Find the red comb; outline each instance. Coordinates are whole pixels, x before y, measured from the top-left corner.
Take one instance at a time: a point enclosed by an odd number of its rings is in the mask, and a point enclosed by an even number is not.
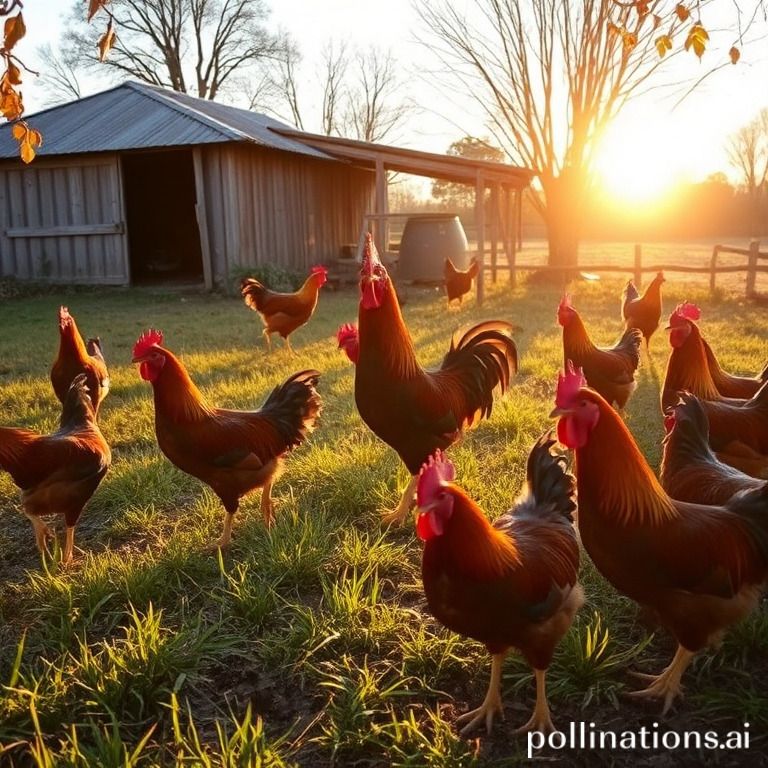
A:
[[[324,266],[320,265],[316,265],[311,267],[311,274],[320,274],[327,275],[328,269]]]
[[[417,506],[423,506],[434,500],[442,484],[455,480],[455,468],[452,462],[438,449],[421,467],[417,489]]]
[[[133,358],[143,357],[152,347],[162,345],[163,341],[163,335],[161,331],[152,329],[150,329],[141,335],[135,344],[133,350]]]
[[[559,305],[560,309],[568,308],[572,309],[573,305],[571,300],[571,296],[567,293],[564,293]]]
[[[575,369],[573,363],[569,360],[567,364],[567,369],[565,373],[558,373],[558,380],[556,398],[556,406],[562,408],[567,408],[571,406],[579,390],[587,385],[582,368]]]
[[[336,336],[338,342],[339,348],[349,341],[358,337],[358,330],[356,325],[351,323],[344,323],[338,330]]]
[[[687,301],[677,305],[673,314],[685,319],[695,321],[699,320],[701,316],[701,311],[697,305],[696,305]]]
[[[62,305],[59,310],[59,319],[62,320],[69,318],[70,316],[68,308]]]

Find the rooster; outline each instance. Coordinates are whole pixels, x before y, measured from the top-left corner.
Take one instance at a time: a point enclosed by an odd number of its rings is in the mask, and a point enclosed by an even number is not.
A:
[[[664,441],[660,475],[661,486],[673,499],[702,504],[723,504],[741,490],[762,488],[766,482],[750,476],[721,461],[710,448],[708,440],[709,428],[706,415],[699,400],[694,396],[684,392],[679,403],[670,410],[665,418],[666,435]]]
[[[659,327],[662,307],[661,302],[661,284],[666,281],[662,272],[658,272],[641,297],[632,279],[628,281],[622,295],[622,317],[625,321],[627,329],[637,328],[641,331],[648,350],[651,337]]]
[[[701,317],[701,309],[688,301],[677,305],[670,316],[667,328],[671,348],[661,398],[661,411],[665,412],[677,402],[678,392],[687,391],[704,400],[718,400],[725,399],[735,404],[739,404],[752,397],[768,377],[768,367],[756,378],[733,377],[722,370],[711,348],[702,335],[697,322]]]
[[[271,347],[270,335],[277,332],[282,336],[288,349],[292,352],[289,335],[308,322],[314,311],[318,301],[320,287],[327,282],[327,269],[322,266],[314,266],[301,288],[293,293],[282,293],[271,291],[254,278],[244,278],[241,283],[241,293],[247,306],[259,313],[265,326],[263,334],[268,351]]]
[[[74,319],[66,307],[61,306],[59,312],[59,323],[60,341],[58,355],[51,368],[51,380],[54,391],[59,401],[63,404],[73,380],[82,372],[86,375],[87,390],[96,413],[109,390],[110,379],[101,349],[101,344],[98,338],[90,339],[84,344]]]
[[[512,374],[517,372],[517,348],[510,335],[512,325],[501,321],[488,321],[477,324],[462,335],[455,334],[448,352],[438,370],[424,370],[417,361],[412,342],[404,322],[392,283],[369,234],[366,240],[361,271],[360,286],[358,359],[355,370],[355,400],[361,418],[378,437],[395,449],[411,474],[411,479],[395,512],[386,518],[386,522],[401,523],[412,506],[421,465],[438,449],[444,450],[458,439],[463,429],[491,413],[495,388],[506,391]]]
[[[650,685],[632,696],[662,698],[664,714],[681,691],[681,677],[697,651],[718,640],[727,628],[755,608],[768,578],[768,483],[759,489],[739,493],[721,506],[710,506],[673,500],[663,490],[621,418],[598,393],[586,387],[584,376],[570,365],[567,373],[559,377],[555,408],[551,415],[558,418],[558,440],[575,451],[580,540],[598,570],[620,592],[652,611],[677,640],[679,646],[671,663],[659,676],[649,678]]]
[[[338,348],[343,350],[351,362],[356,365],[359,358],[359,336],[357,328],[354,324],[346,323],[339,328],[337,335]]]
[[[489,734],[495,713],[502,714],[501,677],[503,660],[511,647],[519,649],[536,674],[536,705],[530,720],[518,730],[554,731],[545,693],[545,676],[556,645],[566,633],[585,597],[578,581],[579,549],[571,515],[575,509],[573,476],[565,470],[565,458],[551,453],[554,442],[547,434],[536,442],[527,461],[527,485],[513,507],[490,525],[481,510],[454,481],[454,465],[438,453],[420,471],[417,493],[418,512],[417,533],[424,542],[422,576],[429,609],[438,621],[450,629],[484,643],[492,657],[491,683],[482,706],[459,717],[458,724],[467,723],[461,732],[463,736],[484,720]]]
[[[219,409],[210,404],[191,380],[183,364],[172,352],[164,348],[162,332],[150,330],[139,338],[133,349],[133,362],[140,364],[140,376],[153,385],[156,435],[160,449],[175,466],[210,486],[225,508],[224,531],[216,546],[223,548],[229,546],[233,519],[242,495],[261,487],[261,510],[266,526],[273,524],[274,512],[271,491],[283,457],[290,449],[301,444],[314,427],[321,409],[321,399],[315,388],[320,374],[314,370],[301,371],[273,390],[260,410],[251,412]]]
[[[461,270],[455,267],[450,258],[446,258],[444,264],[444,275],[446,291],[449,305],[454,299],[458,299],[460,304],[463,302],[463,296],[471,290],[472,280],[477,277],[479,270],[479,265],[476,259],[472,258],[469,266],[467,270]]]
[[[561,300],[558,310],[558,321],[563,329],[564,366],[569,361],[582,368],[590,386],[597,391],[611,404],[615,403],[619,409],[623,409],[636,386],[635,375],[640,359],[639,347],[642,336],[641,331],[636,328],[628,328],[617,343],[612,348],[599,348],[592,343],[580,316],[571,303],[570,297],[566,294]]]
[[[0,427],[0,469],[9,472],[14,482],[21,490],[21,497],[24,513],[32,524],[37,546],[41,553],[45,552],[46,538],[54,536],[40,516],[55,514],[65,515],[66,537],[62,563],[67,566],[73,559],[75,528],[85,505],[93,494],[109,468],[111,461],[110,449],[97,424],[95,410],[87,388],[87,374],[81,372],[73,380],[64,399],[59,429],[51,435],[42,435],[24,428]]]

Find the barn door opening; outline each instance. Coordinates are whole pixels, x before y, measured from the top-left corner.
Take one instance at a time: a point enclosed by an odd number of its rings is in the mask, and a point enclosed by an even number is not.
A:
[[[132,283],[185,282],[196,282],[204,280],[199,230],[195,210],[196,197],[192,150],[175,150],[124,154],[122,160]]]

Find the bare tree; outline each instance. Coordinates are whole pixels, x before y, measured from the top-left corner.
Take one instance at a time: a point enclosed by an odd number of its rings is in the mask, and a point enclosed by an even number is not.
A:
[[[344,97],[344,82],[348,67],[348,56],[346,43],[341,43],[335,51],[333,41],[328,41],[323,52],[324,72],[324,81],[322,111],[322,130],[325,135],[333,135],[339,133],[340,107]]]
[[[377,142],[390,135],[412,109],[412,104],[398,97],[399,90],[402,85],[399,80],[391,52],[384,53],[374,49],[367,53],[357,52],[355,57],[356,71],[356,83],[349,88],[344,123],[347,135],[367,142]]]
[[[726,148],[731,164],[740,171],[749,200],[750,213],[749,220],[749,235],[755,237],[761,234],[760,219],[761,199],[766,190],[766,183],[768,179],[768,108],[763,108],[751,122],[744,126],[729,138]]]
[[[68,53],[54,50],[49,42],[37,48],[38,59],[45,62],[46,68],[42,71],[39,81],[47,96],[50,103],[56,103],[81,98],[82,91],[76,63]]]
[[[449,0],[418,0],[418,12],[429,30],[423,42],[437,41],[436,51],[443,65],[458,78],[463,91],[483,108],[493,137],[513,160],[536,171],[543,192],[535,204],[547,224],[550,265],[573,267],[577,262],[580,221],[580,202],[590,186],[592,155],[596,139],[627,101],[650,84],[651,77],[683,48],[668,53],[672,38],[683,23],[682,12],[664,13],[665,0],[621,3],[610,0],[477,0],[469,17],[459,11]]]
[[[109,6],[118,34],[105,65],[119,76],[130,76],[146,82],[186,93],[192,88],[198,97],[213,100],[235,75],[242,77],[248,69],[268,61],[285,57],[284,38],[270,34],[264,25],[268,12],[261,0],[112,0]],[[79,67],[89,66],[98,59],[96,40],[97,31],[83,25],[81,18],[81,4],[78,0],[73,12],[73,22],[65,38],[65,48]]]

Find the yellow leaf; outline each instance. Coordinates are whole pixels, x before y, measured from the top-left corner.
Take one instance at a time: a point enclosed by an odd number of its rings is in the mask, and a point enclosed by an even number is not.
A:
[[[24,37],[26,30],[22,15],[20,12],[18,15],[7,19],[4,26],[4,47],[7,53],[10,51],[20,39]]]
[[[42,134],[38,130],[34,129],[29,129],[29,142],[34,146],[42,146]]]
[[[634,33],[624,30],[622,33],[622,41],[625,53],[630,52],[637,44],[637,37]]]
[[[99,55],[99,61],[104,63],[115,41],[115,34],[111,19],[110,21],[107,30],[98,41]]]
[[[36,153],[34,149],[30,143],[26,141],[22,141],[20,145],[20,155],[23,162],[29,164],[34,158]]]
[[[26,125],[22,122],[13,125],[12,130],[12,134],[14,138],[18,141],[22,141],[28,130]]]
[[[100,9],[106,5],[107,0],[90,0],[89,4],[89,8],[88,12],[87,19],[90,22],[93,17]]]
[[[23,107],[20,94],[10,87],[6,88],[4,83],[0,90],[0,112],[9,122],[18,119],[21,115],[23,111]]]
[[[709,40],[709,36],[704,27],[698,21],[690,29],[684,46],[686,51],[692,48],[697,57],[701,58],[706,48],[706,44]]]
[[[739,50],[736,46],[732,46],[729,52],[731,63],[735,65],[739,60],[741,55]]]
[[[608,32],[611,34],[617,34],[621,35],[622,31],[616,24],[612,22],[608,22],[607,29],[608,27]]]
[[[659,56],[663,58],[668,51],[672,49],[672,41],[669,35],[662,35],[655,40],[655,45],[658,52]]]
[[[690,14],[689,10],[685,6],[681,4],[677,4],[675,8],[675,12],[681,22],[685,21],[689,18]]]

